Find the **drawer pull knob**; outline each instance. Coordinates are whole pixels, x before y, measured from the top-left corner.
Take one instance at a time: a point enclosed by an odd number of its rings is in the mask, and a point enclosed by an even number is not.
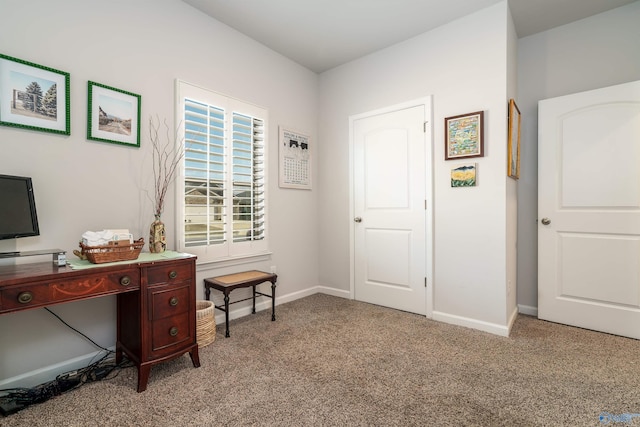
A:
[[[18,295],[18,302],[22,304],[26,304],[32,301],[33,297],[33,294],[30,292],[23,292]]]
[[[131,284],[131,278],[128,276],[124,276],[120,278],[120,284],[123,286],[127,286]]]
[[[171,279],[175,279],[178,275],[179,274],[175,271],[170,271],[169,274],[169,278]]]
[[[173,297],[169,300],[169,304],[174,307],[177,306],[179,301],[177,297]]]
[[[172,327],[169,332],[169,334],[173,337],[175,337],[178,333],[178,328],[176,327]]]

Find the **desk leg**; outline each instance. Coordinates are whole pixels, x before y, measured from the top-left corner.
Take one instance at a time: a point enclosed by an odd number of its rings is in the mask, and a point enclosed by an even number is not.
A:
[[[198,347],[197,345],[193,347],[193,348],[189,353],[193,364],[196,368],[200,367],[200,364]]]
[[[210,299],[210,293],[211,291],[209,286],[205,285],[205,297],[208,302]]]
[[[272,292],[272,319],[270,320],[274,321],[276,320],[275,313],[275,302],[276,286],[275,282],[272,282],[271,286]]]
[[[150,372],[151,366],[150,364],[142,364],[138,366],[138,382],[137,391],[138,393],[142,392],[146,390]]]
[[[116,344],[115,358],[116,364],[120,364],[122,362],[123,358],[123,351],[121,345],[119,341],[117,341]]]
[[[230,337],[229,328],[229,296],[228,292],[225,291],[224,295],[225,311],[225,318],[226,328],[225,337]]]

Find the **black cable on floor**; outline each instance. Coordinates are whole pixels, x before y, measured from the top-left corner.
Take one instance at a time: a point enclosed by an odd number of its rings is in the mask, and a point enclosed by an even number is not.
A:
[[[115,378],[122,369],[134,366],[132,362],[126,359],[117,365],[110,357],[115,352],[98,344],[85,334],[70,325],[54,312],[46,307],[44,308],[62,323],[86,339],[98,348],[107,353],[101,358],[85,367],[58,375],[54,380],[31,388],[22,388],[0,389],[0,414],[7,416],[25,408],[30,405],[43,402],[53,397],[76,388],[89,382]]]

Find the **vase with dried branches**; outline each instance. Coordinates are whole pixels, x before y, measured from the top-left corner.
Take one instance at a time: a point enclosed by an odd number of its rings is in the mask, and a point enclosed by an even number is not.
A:
[[[166,194],[169,187],[175,178],[181,161],[184,155],[184,146],[182,142],[178,140],[178,134],[171,132],[166,120],[161,124],[160,119],[156,118],[150,117],[149,122],[149,137],[152,147],[152,151],[154,182],[154,215],[155,219],[150,227],[149,246],[150,253],[160,253],[166,251],[166,243],[165,226],[161,219],[162,211],[163,213]]]

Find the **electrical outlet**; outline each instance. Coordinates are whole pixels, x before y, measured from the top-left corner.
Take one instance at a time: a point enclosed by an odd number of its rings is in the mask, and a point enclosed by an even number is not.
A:
[[[270,267],[270,271],[272,274],[276,274],[277,272],[276,266],[274,265]]]

